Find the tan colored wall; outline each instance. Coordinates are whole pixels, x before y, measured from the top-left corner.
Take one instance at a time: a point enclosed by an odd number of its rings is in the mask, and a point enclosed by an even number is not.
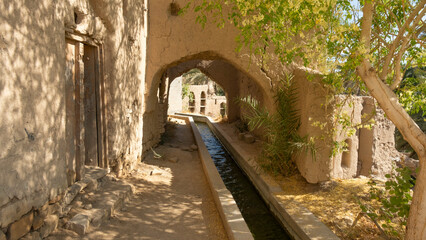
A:
[[[364,107],[363,114],[369,115],[375,110],[376,114],[373,119],[375,123],[371,129],[365,128],[360,128],[359,142],[360,140],[359,157],[360,165],[359,174],[366,176],[374,175],[378,177],[385,178],[385,175],[391,172],[394,162],[400,158],[401,154],[395,149],[395,140],[394,136],[395,130],[395,126],[390,120],[386,118],[383,110],[378,107],[376,101],[370,97],[364,97]]]
[[[169,87],[168,96],[169,99],[172,99],[172,101],[168,101],[168,115],[172,115],[176,113],[182,112],[183,101],[182,98],[182,77],[178,77],[172,81]]]
[[[235,97],[240,97],[246,94],[250,94],[258,99],[262,105],[273,111],[273,94],[271,86],[285,73],[294,73],[294,79],[300,87],[299,103],[298,107],[301,111],[301,125],[300,132],[312,136],[321,136],[324,131],[311,126],[310,118],[326,121],[325,113],[321,105],[325,99],[325,92],[320,83],[311,82],[307,80],[307,73],[319,74],[307,69],[294,67],[285,68],[277,61],[270,60],[267,72],[259,68],[255,63],[249,64],[250,57],[246,52],[235,53],[236,46],[235,39],[237,35],[237,29],[231,25],[227,25],[222,29],[217,28],[216,24],[209,22],[203,28],[195,22],[196,14],[190,8],[184,16],[174,16],[170,14],[169,7],[170,1],[161,0],[149,1],[148,9],[149,17],[148,60],[147,65],[145,93],[144,123],[145,127],[143,133],[143,150],[147,151],[160,140],[160,135],[164,130],[165,116],[159,112],[164,111],[165,106],[158,103],[157,92],[162,77],[166,74],[172,79],[195,67],[199,69],[213,80],[220,84],[228,95],[228,117],[232,121],[240,116],[241,110],[234,102]],[[330,178],[333,166],[329,156],[331,141],[324,141],[319,144],[318,160],[313,160],[311,156],[305,155],[299,158],[298,165],[303,175],[310,182],[326,181]],[[186,1],[178,0],[174,2],[184,7]],[[229,71],[224,71],[226,63],[230,66]],[[223,76],[213,77],[213,73]],[[215,69],[215,64],[222,66]]]
[[[337,128],[338,137],[337,135],[334,140],[340,142],[346,142],[348,146],[347,145],[347,150],[339,153],[332,159],[333,164],[331,177],[333,178],[348,179],[356,177],[358,174],[358,167],[359,159],[358,155],[359,147],[359,130],[354,134],[350,136],[346,131],[342,131],[342,126],[337,124],[336,128]],[[335,103],[344,105],[342,106],[344,107],[335,109],[335,115],[339,114],[349,116],[353,125],[359,124],[361,123],[361,119],[363,107],[363,97],[350,97],[341,95],[336,97]]]
[[[325,90],[318,82],[318,78],[314,78],[311,82],[307,80],[307,71],[296,67],[293,71],[296,85],[295,86],[298,92],[298,101],[297,108],[300,112],[300,118],[301,124],[299,130],[300,136],[319,137],[314,141],[317,149],[315,158],[310,154],[301,154],[296,158],[296,163],[301,174],[308,182],[315,183],[330,180],[332,169],[332,162],[330,158],[330,154],[332,139],[328,138],[322,139],[320,138],[324,133],[328,131],[332,123],[328,114],[334,109],[329,109],[326,111],[322,105],[326,99],[324,94]],[[313,125],[316,122],[327,123],[327,127],[323,129]],[[313,73],[314,76],[319,74],[317,73]]]
[[[109,143],[108,156],[113,166],[118,171],[123,168],[129,170],[141,156],[142,150],[142,128],[143,124],[142,107],[144,103],[143,95],[145,78],[146,60],[147,16],[144,8],[147,4],[147,0],[142,1],[138,0],[89,0],[97,13],[105,23],[108,31],[106,35],[105,46],[105,81],[107,90],[108,108],[108,129]]]
[[[0,141],[2,148],[0,152],[0,226],[5,227],[33,208],[37,208],[64,191],[67,186],[66,165],[67,140],[66,135],[65,89],[69,86],[65,86],[65,33],[71,31],[84,35],[101,43],[105,51],[105,88],[107,97],[108,156],[112,163],[120,157],[134,163],[141,155],[142,135],[142,112],[145,63],[145,39],[143,1],[93,0],[41,1],[7,0],[0,3],[0,33],[2,42],[0,69]],[[78,25],[74,26],[74,9],[86,19]]]
[[[65,74],[65,32],[63,20],[54,14],[64,9],[46,1],[17,1],[7,0],[0,2],[0,35],[4,38],[5,46],[1,51],[0,72],[0,109],[2,113],[0,119],[0,226],[5,227],[11,222],[26,213],[34,206],[41,206],[47,200],[54,197],[63,191],[67,185],[65,170],[65,121],[64,95],[65,89],[63,78]]]
[[[160,107],[156,96],[161,77],[167,69],[192,60],[223,60],[255,81],[264,97],[269,91],[269,81],[263,73],[254,65],[249,65],[249,56],[235,53],[236,44],[235,41],[236,33],[236,29],[228,24],[224,29],[218,29],[215,23],[207,23],[204,29],[194,20],[196,15],[191,8],[184,16],[172,16],[169,10],[171,1],[159,0],[149,1],[148,7],[149,19],[148,59],[147,66],[145,92],[144,124],[148,124],[149,128],[144,128],[143,138],[144,146],[144,151],[148,149],[159,141],[159,132],[162,132],[164,122],[158,120],[163,118],[158,112]],[[226,90],[225,82],[233,81],[237,81],[238,77],[232,80],[223,81],[220,85]],[[174,1],[183,7],[187,1],[180,0]],[[264,101],[272,107],[272,99]],[[191,69],[190,67],[179,74],[181,74]],[[215,81],[218,82],[214,77],[209,76]],[[231,106],[229,110],[231,113]]]
[[[190,92],[193,92],[195,97],[194,114],[201,114],[209,116],[214,117],[220,117],[220,104],[222,103],[227,104],[226,96],[218,96],[211,94],[214,93],[213,86],[205,85],[190,85],[189,88]],[[205,107],[205,112],[201,113],[201,92],[203,92],[206,94]],[[184,108],[185,111],[191,112],[191,109],[189,107],[189,98],[185,96],[184,103],[185,101]]]

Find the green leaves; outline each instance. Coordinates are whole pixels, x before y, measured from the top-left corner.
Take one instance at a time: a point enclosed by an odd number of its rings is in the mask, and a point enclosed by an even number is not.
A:
[[[367,203],[363,203],[359,202],[361,210],[369,216],[373,221],[382,223],[381,226],[386,234],[397,237],[402,239],[404,235],[412,198],[412,194],[411,190],[414,186],[415,182],[411,177],[411,171],[406,167],[404,168],[397,168],[390,174],[384,175],[387,179],[384,186],[384,190],[378,187],[376,182],[372,180],[369,182],[370,188],[370,199],[378,201],[379,205],[379,208],[373,208]]]
[[[275,87],[275,93],[274,97],[277,108],[275,113],[270,113],[264,108],[260,106],[257,100],[249,96],[238,100],[240,104],[245,111],[244,118],[248,123],[249,130],[263,129],[266,140],[263,146],[261,162],[262,166],[268,170],[276,174],[280,174],[286,176],[291,175],[298,170],[294,161],[294,157],[302,151],[309,151],[315,158],[315,149],[314,142],[306,137],[302,137],[298,135],[297,131],[300,125],[300,119],[297,108],[294,107],[297,101],[297,94],[296,90],[292,84],[292,76],[281,80],[279,84]]]

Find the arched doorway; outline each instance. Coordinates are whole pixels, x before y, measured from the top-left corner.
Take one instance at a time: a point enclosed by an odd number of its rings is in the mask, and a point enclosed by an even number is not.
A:
[[[200,97],[200,113],[204,115],[206,114],[206,93],[203,91],[202,90]]]
[[[189,110],[192,114],[193,113],[195,112],[195,96],[194,92],[190,92],[189,97]]]

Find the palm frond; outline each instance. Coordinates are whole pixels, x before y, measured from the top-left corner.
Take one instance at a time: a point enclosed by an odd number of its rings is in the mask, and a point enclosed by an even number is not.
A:
[[[270,114],[266,108],[260,106],[257,100],[250,96],[236,100],[244,110],[243,119],[247,121],[250,130],[253,130],[262,128],[267,141],[263,144],[261,164],[264,168],[278,174],[286,175],[290,175],[296,172],[297,168],[294,160],[297,155],[303,152],[309,153],[315,158],[316,151],[314,142],[309,140],[307,136],[300,136],[297,131],[301,124],[299,111],[296,107],[298,93],[293,84],[293,77],[289,76],[281,80],[275,91],[274,99],[277,109],[276,114]]]

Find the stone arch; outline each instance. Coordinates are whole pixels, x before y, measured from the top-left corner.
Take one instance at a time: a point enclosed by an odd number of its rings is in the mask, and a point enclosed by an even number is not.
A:
[[[200,95],[200,113],[204,115],[206,114],[206,92],[204,91],[202,91]]]
[[[164,125],[167,118],[167,107],[168,99],[165,99],[164,104],[157,102],[157,89],[161,86],[169,86],[172,81],[186,72],[192,69],[197,68],[203,73],[222,87],[226,94],[226,98],[228,99],[226,107],[229,121],[234,121],[239,119],[241,114],[240,108],[234,99],[250,95],[254,97],[262,104],[266,102],[271,101],[268,97],[267,90],[262,86],[244,70],[221,56],[214,52],[209,51],[196,54],[182,58],[174,62],[165,65],[157,70],[151,79],[147,79],[145,94],[145,103],[144,120],[152,123],[159,124],[154,128],[150,127],[144,128],[143,137],[149,137],[152,143],[147,145],[149,147],[155,144],[159,137],[154,137],[164,131]],[[168,94],[164,93],[166,98]],[[194,96],[198,98],[201,96]]]
[[[195,96],[194,92],[191,91],[190,93],[189,102],[189,109],[192,114],[195,110]]]
[[[245,70],[215,52],[208,51],[185,57],[172,63],[166,65],[161,68],[155,73],[151,83],[146,85],[148,92],[152,89],[158,88],[158,85],[162,84],[162,76],[166,73],[169,83],[177,77],[194,68],[199,69],[204,74],[221,86],[227,94],[230,104],[228,107],[230,113],[235,111],[235,116],[231,115],[229,116],[231,121],[238,119],[240,114],[238,106],[231,106],[235,105],[234,100],[240,96],[244,96],[249,94],[258,99],[260,103],[269,106],[272,99],[268,94],[269,90],[262,86]],[[156,94],[151,91],[150,93],[145,95],[147,104],[152,106],[150,99],[150,95]]]
[[[221,104],[220,102],[220,113],[222,117],[226,115],[226,105],[223,101]]]

